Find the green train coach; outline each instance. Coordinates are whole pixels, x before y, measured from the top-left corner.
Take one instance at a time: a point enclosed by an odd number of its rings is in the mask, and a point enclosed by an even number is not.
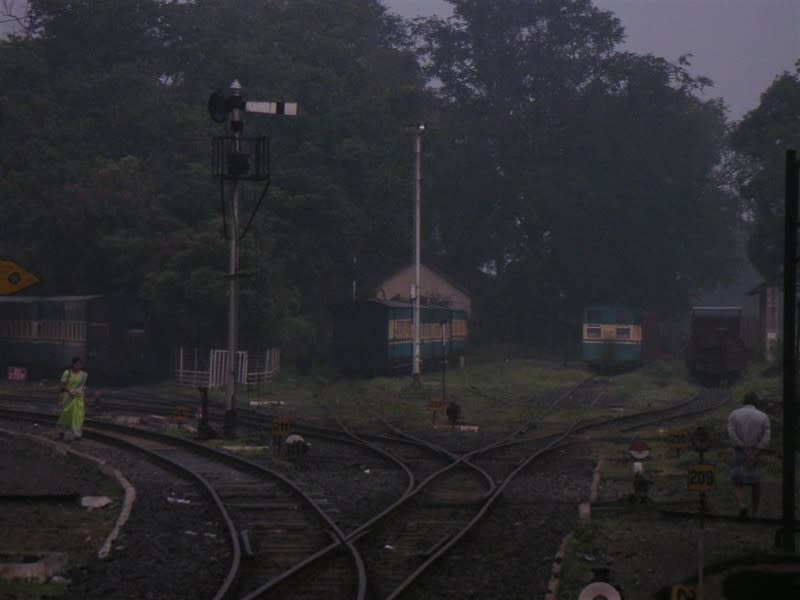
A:
[[[374,375],[378,374],[411,373],[412,367],[414,329],[413,320],[414,305],[408,302],[373,300],[361,300],[333,306],[332,362],[342,373]],[[443,358],[445,354],[449,362],[458,361],[465,352],[468,334],[467,315],[465,311],[442,306],[424,305],[420,307],[420,352],[423,369],[439,368]]]
[[[622,306],[608,305],[606,306],[593,306],[585,308],[583,318],[582,359],[591,367],[607,369],[636,367],[642,363],[643,324],[642,311]]]

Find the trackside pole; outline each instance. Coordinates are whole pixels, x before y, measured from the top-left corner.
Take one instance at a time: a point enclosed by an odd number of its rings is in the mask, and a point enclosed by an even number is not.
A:
[[[413,333],[412,366],[413,383],[418,386],[420,382],[421,359],[420,346],[420,273],[421,251],[421,184],[422,180],[421,163],[422,134],[425,128],[424,124],[420,124],[416,127],[414,145],[415,168],[414,183],[414,248],[415,278],[413,290]]]
[[[228,242],[228,344],[224,371],[225,391],[224,436],[229,439],[236,437],[236,423],[235,400],[237,373],[239,302],[239,242],[246,234],[269,187],[268,145],[265,138],[242,138],[244,112],[297,116],[297,103],[252,101],[246,102],[242,96],[242,86],[237,79],[230,84],[230,94],[226,97],[219,91],[211,94],[208,103],[209,114],[214,122],[222,124],[228,122],[232,136],[214,138],[212,150],[215,175],[219,177],[226,238]],[[266,182],[260,198],[244,228],[240,227],[240,206],[243,184],[243,180],[262,181]],[[233,181],[232,197],[229,205],[225,202],[224,183],[227,179]]]
[[[238,346],[239,261],[239,208],[242,184],[241,179],[237,177],[234,181],[230,210],[230,217],[228,237],[228,256],[229,260],[227,276],[229,280],[228,325],[228,338],[225,403],[226,409],[224,420],[224,436],[229,439],[235,438],[236,432],[235,394],[236,390],[236,354]],[[243,126],[242,115],[244,104],[241,98],[241,85],[235,80],[230,86],[231,96],[234,100],[231,104],[230,128],[234,137],[233,148],[234,154],[241,151],[240,142]]]
[[[698,598],[702,599],[703,595],[704,577],[704,543],[706,503],[706,494],[703,490],[699,495],[700,502],[699,511],[698,555],[698,579],[697,592]],[[704,463],[702,456],[703,453],[700,453],[700,463]]]
[[[699,463],[695,465],[690,465],[689,470],[688,486],[690,490],[699,492],[699,524],[697,550],[698,577],[696,590],[697,598],[703,598],[704,572],[704,546],[706,499],[706,492],[713,489],[715,482],[714,467],[705,463],[704,454],[709,448],[710,438],[707,430],[703,427],[698,427],[691,437],[692,445],[699,455]]]
[[[796,396],[797,362],[795,341],[796,315],[798,196],[798,170],[800,166],[796,158],[796,150],[787,150],[786,157],[784,239],[784,295],[783,308],[784,314],[783,335],[783,457],[782,482],[783,486],[782,503],[782,548],[787,553],[795,553],[795,459],[797,415]]]
[[[239,292],[238,269],[239,258],[238,237],[239,207],[241,188],[241,183],[236,180],[232,197],[230,226],[231,232],[228,242],[229,246],[229,271],[227,276],[229,281],[228,338],[225,403],[226,407],[224,422],[225,437],[229,439],[236,438],[236,417],[235,404],[236,382],[236,354],[238,347],[238,312]]]

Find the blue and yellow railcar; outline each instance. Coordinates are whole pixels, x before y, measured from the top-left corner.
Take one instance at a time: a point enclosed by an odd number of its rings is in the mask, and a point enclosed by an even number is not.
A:
[[[18,296],[0,296],[0,370],[10,366],[26,368],[29,377],[38,379],[56,377],[67,367],[74,356],[81,357],[94,382],[102,381],[112,383],[138,382],[159,376],[157,348],[146,313],[141,305],[122,297],[99,295],[69,296]]]
[[[640,365],[642,360],[642,314],[640,310],[622,306],[609,305],[588,307],[584,310],[583,323],[582,352],[584,362],[595,368],[628,368]]]
[[[414,334],[413,305],[407,302],[371,300],[359,300],[334,307],[334,321],[332,347],[334,365],[340,370],[347,373],[382,374],[411,372]],[[468,335],[467,315],[465,311],[441,306],[425,305],[420,308],[420,352],[423,368],[438,368],[444,356],[450,361],[459,359],[465,352]]]

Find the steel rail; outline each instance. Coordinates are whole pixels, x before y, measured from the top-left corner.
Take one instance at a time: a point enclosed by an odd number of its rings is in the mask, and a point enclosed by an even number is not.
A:
[[[337,549],[343,543],[355,549],[354,542],[363,532],[357,535],[349,534],[342,534],[342,538],[316,553],[301,563],[270,580],[241,600],[252,600],[276,588],[277,586]],[[406,473],[407,481],[406,488],[398,500],[384,510],[391,510],[396,504],[404,502],[415,487],[415,477],[408,467],[395,457],[384,450],[360,438],[345,428],[343,428],[356,442],[368,448],[399,466]],[[358,586],[366,592],[366,586],[367,580],[365,567],[359,552],[360,566],[363,576],[363,586]],[[363,600],[364,596],[360,592],[357,599]],[[361,571],[359,577],[361,578]]]
[[[215,504],[226,526],[233,554],[229,571],[222,584],[214,596],[214,600],[220,600],[228,598],[232,587],[236,581],[241,567],[241,547],[237,530],[232,518],[224,503],[212,486],[203,476],[191,469],[187,468],[172,460],[155,452],[120,437],[98,431],[92,428],[84,428],[83,432],[85,437],[114,445],[123,446],[133,449],[138,452],[146,454],[150,459],[164,464],[180,472],[188,475],[198,481]]]
[[[136,427],[126,426],[86,419],[86,430],[100,428],[156,440],[168,444],[185,447],[235,466],[267,475],[282,482],[305,501],[329,527],[337,541],[329,546],[325,553],[344,544],[350,553],[356,566],[358,581],[355,599],[362,600],[366,597],[366,570],[360,554],[351,541],[318,503],[284,475],[247,459],[216,450],[200,443]],[[56,416],[35,412],[0,409],[0,416],[40,420],[44,417],[54,421]],[[292,568],[297,569],[300,564],[307,566],[319,558],[324,553],[320,550],[312,562],[311,556]],[[237,536],[234,551],[236,562],[240,560],[240,548]],[[264,590],[270,589],[264,585]]]
[[[447,552],[482,519],[491,506],[515,477],[534,460],[546,453],[566,445],[564,441],[569,435],[583,431],[609,425],[616,422],[629,420],[633,415],[627,415],[623,417],[616,417],[601,421],[576,422],[561,434],[541,437],[538,441],[551,440],[546,445],[532,454],[518,465],[503,481],[485,502],[473,519],[459,532],[438,546],[432,554],[387,597],[390,599],[397,598],[437,560]],[[455,465],[477,454],[483,454],[496,448],[523,443],[537,441],[533,439],[523,440],[511,440],[515,435],[528,429],[528,423],[507,437],[482,448],[476,449],[460,457],[449,466],[430,476],[421,482],[412,496],[428,483]],[[696,401],[697,395],[687,401],[668,408],[672,412],[677,407],[684,407]],[[577,389],[592,379],[592,377],[574,387]],[[640,417],[653,411],[644,411],[636,414]],[[566,397],[575,390],[562,394],[560,398]],[[658,409],[654,412],[663,413],[665,409]],[[667,420],[677,416],[668,415]],[[695,410],[687,414],[695,414]],[[359,528],[356,533],[362,533]]]
[[[146,448],[137,445],[129,440],[124,439],[98,431],[90,427],[85,427],[83,431],[84,437],[102,442],[127,448],[146,455],[154,462],[161,464],[172,470],[176,471],[197,481],[216,506],[228,532],[229,543],[232,550],[231,564],[225,578],[214,596],[214,600],[221,600],[227,596],[237,577],[241,564],[241,550],[237,531],[229,512],[219,496],[208,481],[200,474],[166,457]],[[40,420],[41,415],[1,409],[0,416],[7,418],[30,420]]]
[[[392,600],[398,597],[404,592],[424,573],[438,560],[451,549],[481,521],[495,502],[502,494],[511,481],[535,459],[547,453],[562,447],[563,440],[573,432],[573,427],[570,427],[557,438],[532,454],[518,465],[503,481],[483,503],[481,507],[475,515],[461,530],[439,546],[435,550],[427,559],[387,596],[387,600]]]
[[[510,441],[512,438],[530,429],[530,421],[509,435],[482,448],[476,449],[456,458],[452,463],[428,477],[397,501],[345,536],[343,540],[334,542],[305,561],[304,568],[337,548],[343,543],[350,544],[364,535],[374,525],[383,519],[422,490],[429,482],[475,455],[508,445],[529,442],[549,440],[555,436],[546,436],[536,439]],[[497,498],[511,479],[534,459],[548,451],[564,445],[560,443],[567,436],[584,430],[602,427],[614,423],[642,417],[643,415],[656,414],[673,411],[677,408],[691,404],[698,398],[694,397],[684,402],[665,408],[612,418],[600,421],[592,421],[576,424],[529,457],[518,466],[491,498]],[[560,395],[551,406],[556,405],[559,400],[568,396],[595,377],[590,377]],[[456,536],[438,548],[436,556],[440,556],[467,532]],[[299,566],[278,577],[281,581],[303,568]],[[494,501],[492,500],[480,510],[480,514],[484,515]],[[357,436],[353,437],[368,446],[373,446]],[[677,418],[684,415],[668,415],[668,419]],[[426,562],[431,564],[436,560],[432,557]],[[375,448],[376,451],[383,453],[380,449]],[[276,578],[275,584],[279,583]]]
[[[411,441],[416,444],[421,445],[438,453],[446,456],[452,460],[456,460],[460,457],[454,453],[439,445],[423,440],[401,430],[381,417],[379,417],[380,421],[387,427],[397,435],[401,436]],[[485,480],[488,488],[487,495],[491,493],[496,488],[496,483],[490,474],[483,468],[469,461],[464,461],[465,465],[479,473]]]

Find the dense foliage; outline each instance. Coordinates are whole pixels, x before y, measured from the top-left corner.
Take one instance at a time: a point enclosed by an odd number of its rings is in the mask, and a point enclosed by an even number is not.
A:
[[[695,93],[711,82],[689,76],[685,59],[678,66],[652,56],[638,56],[614,50],[624,34],[617,19],[586,1],[550,2],[456,0],[453,19],[428,21],[422,25],[427,71],[441,82],[442,120],[446,134],[439,139],[432,196],[437,203],[442,259],[481,292],[482,313],[489,316],[494,328],[511,336],[529,336],[554,335],[589,302],[626,303],[666,312],[683,310],[692,289],[724,281],[735,266],[731,260],[737,206],[716,182],[713,171],[723,149],[725,129],[724,108],[719,101],[701,101]],[[444,175],[460,170],[465,174],[455,182]]]
[[[375,0],[198,0],[194,2],[30,0],[20,32],[0,42],[1,123],[0,254],[22,262],[45,281],[34,293],[122,292],[145,301],[169,344],[223,342],[226,316],[226,260],[218,184],[210,176],[208,160],[211,137],[226,133],[205,114],[208,94],[238,77],[250,99],[299,101],[302,115],[296,119],[248,115],[245,135],[271,135],[273,176],[269,193],[242,247],[242,336],[245,345],[284,344],[294,355],[325,351],[328,305],[348,296],[354,277],[364,292],[412,258],[413,122],[429,122],[424,141],[424,259],[442,268],[475,295],[477,334],[483,339],[547,343],[574,319],[585,302],[627,302],[665,311],[684,310],[692,289],[716,284],[731,274],[736,205],[714,172],[726,144],[722,102],[701,100],[696,92],[711,82],[689,76],[685,65],[617,51],[624,33],[616,17],[584,0],[452,0],[453,18],[403,22]],[[243,212],[248,215],[260,190],[246,189]]]
[[[744,117],[734,128],[731,138],[732,145],[740,157],[736,171],[738,189],[746,202],[749,218],[753,224],[753,233],[749,245],[749,252],[752,262],[770,284],[779,284],[783,265],[783,245],[786,153],[788,149],[800,150],[800,72],[783,74],[774,80],[768,89],[762,94],[759,106]]]

